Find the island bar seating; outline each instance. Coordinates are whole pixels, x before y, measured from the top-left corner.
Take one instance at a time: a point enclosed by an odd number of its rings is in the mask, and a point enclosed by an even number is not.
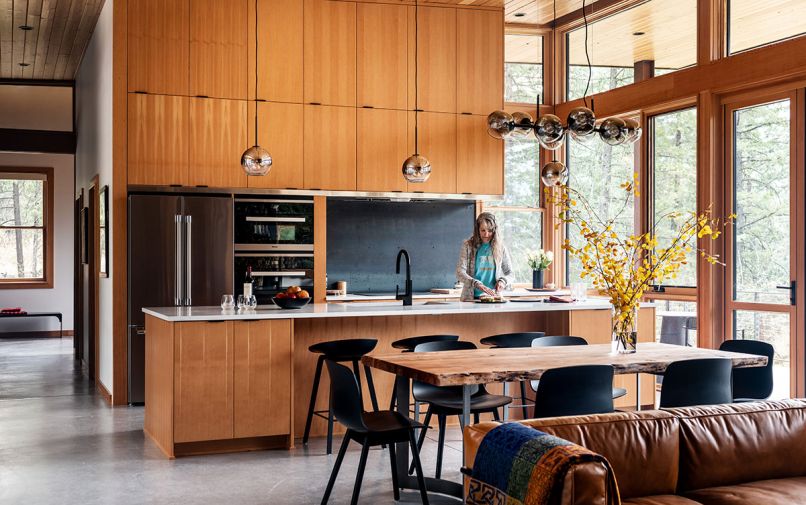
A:
[[[727,340],[720,345],[720,350],[765,356],[767,357],[767,364],[763,367],[758,367],[733,370],[732,385],[733,402],[744,402],[768,399],[773,391],[773,370],[774,350],[773,346],[765,342],[750,340]]]
[[[731,387],[732,363],[730,359],[722,358],[708,358],[677,361],[670,364],[665,370],[663,385],[661,391],[660,408],[668,408],[723,404],[731,403],[733,395]]]
[[[324,418],[328,421],[327,438],[327,454],[332,454],[333,424],[333,407],[330,401],[328,411],[316,411],[315,406],[322,370],[325,360],[337,362],[351,362],[354,374],[359,386],[359,393],[361,393],[360,371],[358,363],[361,358],[373,350],[377,344],[377,339],[346,339],[318,343],[310,346],[308,351],[321,355],[318,357],[303,438],[303,444],[307,444],[310,432],[313,415]],[[368,366],[364,365],[364,369],[373,410],[378,411],[378,404],[371,372]],[[363,394],[360,395],[363,403]]]
[[[524,332],[500,334],[488,336],[480,340],[481,344],[490,346],[494,349],[499,348],[526,348],[531,347],[533,339],[544,337],[546,332],[538,331],[533,332]],[[505,407],[507,409],[521,407],[524,419],[528,418],[528,407],[534,405],[527,401],[525,381],[519,381],[520,390],[519,405],[509,405]]]

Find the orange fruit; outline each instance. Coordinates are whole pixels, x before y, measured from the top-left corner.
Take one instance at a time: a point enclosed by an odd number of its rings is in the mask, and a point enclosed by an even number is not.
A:
[[[308,298],[310,297],[309,293],[305,290],[301,290],[297,293],[297,297],[300,298]]]

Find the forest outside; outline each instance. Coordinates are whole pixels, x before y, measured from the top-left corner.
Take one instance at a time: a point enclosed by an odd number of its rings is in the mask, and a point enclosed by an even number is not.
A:
[[[44,242],[45,180],[43,174],[16,174],[6,173],[0,175],[0,279],[44,279]]]

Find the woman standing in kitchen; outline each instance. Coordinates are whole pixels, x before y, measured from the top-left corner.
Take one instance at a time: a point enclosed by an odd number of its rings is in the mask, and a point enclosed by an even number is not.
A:
[[[485,211],[478,216],[475,223],[473,235],[463,242],[456,271],[457,278],[463,285],[461,296],[461,301],[469,301],[482,295],[497,295],[503,290],[511,287],[512,275],[510,254],[501,238],[495,216]]]

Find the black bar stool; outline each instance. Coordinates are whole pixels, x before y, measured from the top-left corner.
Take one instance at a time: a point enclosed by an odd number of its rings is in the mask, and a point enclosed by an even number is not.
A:
[[[537,338],[541,338],[545,336],[545,332],[519,332],[515,333],[498,334],[486,337],[480,340],[480,344],[491,346],[491,348],[528,348],[532,346],[532,341]],[[514,397],[512,399],[519,399],[521,405],[507,405],[506,409],[521,407],[523,415],[523,419],[528,419],[528,408],[534,404],[529,403],[526,394],[526,385],[525,381],[520,381],[520,398]]]
[[[329,399],[329,410],[315,411],[316,400],[322,371],[325,360],[336,362],[351,362],[354,374],[359,386],[359,391],[362,391],[359,367],[359,360],[374,349],[377,344],[377,339],[346,339],[318,343],[309,347],[310,352],[320,354],[317,363],[303,438],[303,444],[307,444],[309,436],[313,415],[316,415],[328,421],[327,442],[327,454],[332,454],[333,422],[334,418],[332,404]],[[378,404],[370,368],[364,364],[364,370],[373,410],[378,412]],[[363,392],[361,400],[363,405]]]
[[[459,337],[458,335],[433,335],[409,337],[395,341],[391,344],[393,348],[402,350],[402,352],[413,352],[416,346],[423,343],[450,341],[458,341]],[[396,405],[396,388],[393,388],[390,403],[390,410],[394,410]],[[417,402],[415,402],[415,420],[419,420],[419,411]]]

